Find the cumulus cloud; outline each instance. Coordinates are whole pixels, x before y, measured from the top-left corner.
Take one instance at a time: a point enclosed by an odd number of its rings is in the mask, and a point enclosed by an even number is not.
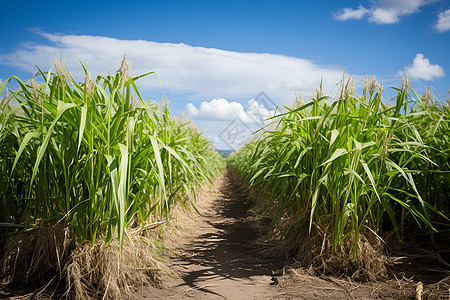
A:
[[[245,108],[241,103],[233,101],[229,101],[223,98],[213,99],[209,101],[203,101],[198,108],[191,103],[186,104],[187,112],[193,118],[202,120],[221,121],[232,121],[238,118],[240,122],[249,123],[263,123],[265,119],[273,116],[274,112],[254,99],[249,100]]]
[[[257,97],[248,101],[243,105],[235,101],[230,101],[223,98],[213,99],[209,101],[204,101],[197,106],[191,103],[186,104],[186,111],[192,118],[205,135],[210,137],[213,146],[217,149],[239,149],[244,143],[257,136],[255,132],[263,126],[268,125],[272,120],[266,120],[275,115],[275,108],[265,95],[258,95]]]
[[[369,10],[364,7],[361,5],[357,8],[359,9],[348,8],[344,8],[342,9],[338,12],[334,14],[334,19],[341,21],[344,21],[354,19],[358,20],[362,19],[365,15],[369,13]]]
[[[415,57],[412,64],[406,67],[406,71],[408,75],[412,76],[418,79],[423,79],[429,81],[441,77],[445,76],[443,68],[437,64],[431,64],[429,59],[425,58],[422,53],[418,53]]]
[[[368,21],[377,23],[378,24],[391,24],[398,23],[401,17],[419,12],[421,6],[427,5],[430,1],[422,0],[378,0],[372,2],[370,7],[367,9],[361,5],[355,10],[351,8],[344,8],[336,13],[334,18],[335,20],[344,21],[351,19],[362,19],[363,17],[367,17]]]
[[[399,22],[399,15],[398,11],[390,9],[376,8],[371,13],[371,17],[370,15],[369,20],[378,24],[394,24]]]
[[[237,102],[230,102],[222,97],[218,99],[213,99],[210,101],[204,101],[200,104],[199,108],[195,107],[192,103],[187,103],[187,112],[194,118],[206,120],[212,120],[231,121],[239,116],[246,118],[243,105]]]
[[[441,33],[450,30],[450,8],[445,11],[440,13],[439,12],[437,24],[435,26],[436,30]]]
[[[323,75],[329,91],[340,79],[343,68],[334,66],[323,66],[306,59],[266,53],[243,53],[212,48],[194,47],[186,44],[164,43],[141,40],[124,40],[99,36],[54,34],[42,32],[36,32],[47,39],[46,43],[25,43],[15,52],[0,54],[0,64],[18,67],[26,71],[35,72],[34,64],[43,67],[52,65],[55,56],[61,51],[72,74],[82,79],[82,69],[77,59],[87,65],[91,74],[105,74],[108,67],[111,71],[116,70],[125,53],[136,73],[142,74],[151,71],[157,71],[161,78],[163,88],[172,92],[181,93],[189,99],[210,99],[221,97],[232,99],[249,99],[263,91],[275,98],[287,101],[293,98],[295,90],[307,94],[312,94],[314,87]],[[140,81],[141,89],[160,89],[160,83],[156,76],[148,76]]]
[[[255,99],[251,99],[248,103],[248,104],[245,111],[249,117],[257,123],[261,124],[265,123],[266,119],[273,116],[275,112],[274,108],[273,110],[266,106],[257,102]]]

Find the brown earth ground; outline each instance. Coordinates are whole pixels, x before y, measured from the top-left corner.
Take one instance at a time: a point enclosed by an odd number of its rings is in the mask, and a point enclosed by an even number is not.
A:
[[[181,234],[176,235],[176,246],[166,264],[175,278],[167,276],[163,288],[146,287],[134,296],[138,299],[271,299],[414,299],[423,294],[423,299],[450,299],[450,277],[443,272],[433,273],[433,277],[419,276],[424,285],[416,280],[402,276],[407,274],[407,270],[413,268],[410,260],[402,259],[406,266],[398,265],[395,278],[386,281],[364,283],[351,281],[347,279],[327,276],[314,276],[300,268],[282,267],[293,263],[282,258],[274,259],[262,254],[262,249],[267,249],[267,244],[261,242],[262,228],[251,214],[249,208],[249,195],[230,170],[226,171],[204,195],[199,208],[202,217],[193,216],[180,222],[186,227],[181,229]],[[436,278],[426,283],[425,278]]]

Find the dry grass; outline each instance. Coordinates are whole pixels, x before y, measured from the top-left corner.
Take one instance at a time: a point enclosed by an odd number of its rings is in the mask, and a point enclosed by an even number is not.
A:
[[[275,225],[270,237],[271,242],[274,248],[270,251],[283,255],[300,263],[301,266],[313,270],[314,274],[323,275],[345,276],[357,281],[373,281],[387,277],[387,271],[386,267],[387,257],[380,241],[376,238],[372,236],[360,235],[357,243],[358,251],[355,260],[353,256],[354,238],[353,234],[345,238],[338,245],[333,252],[333,246],[332,233],[330,228],[321,229],[317,225],[310,235],[306,226],[291,231],[284,235],[278,228],[286,228],[281,225]]]
[[[101,296],[104,298],[116,299],[130,298],[132,293],[146,285],[160,286],[161,282],[161,271],[166,269],[164,265],[155,258],[158,251],[150,240],[142,236],[135,236],[129,238],[124,244],[122,252],[122,258],[120,258],[120,249],[119,244],[116,240],[107,246],[102,242],[98,242],[93,246],[87,245],[83,245],[72,252],[70,261],[66,264],[65,271],[67,278],[67,288],[66,293],[70,298],[79,299],[87,299],[91,297],[97,298]]]
[[[407,279],[393,279],[380,282],[381,281],[363,282],[353,281],[348,278],[339,278],[331,276],[319,276],[312,275],[309,271],[295,265],[290,267],[285,268],[277,279],[278,285],[282,287],[288,296],[301,293],[303,299],[406,299],[414,299],[414,296],[416,284],[412,281]]]
[[[51,227],[42,227],[32,232],[19,234],[10,240],[3,250],[4,255],[0,260],[0,283],[4,286],[14,283],[22,284],[33,281],[42,281],[48,278],[49,274],[54,273],[55,270],[61,271],[62,270],[69,251],[74,246],[72,238],[69,235],[66,227],[63,223],[59,223]]]
[[[423,299],[450,299],[450,275],[442,280],[435,284],[425,286],[423,289]]]
[[[450,298],[450,276],[437,283],[425,285],[421,281],[417,282],[409,278],[394,278],[381,281],[375,281],[365,282],[353,281],[348,278],[338,278],[330,276],[322,276],[318,277],[312,274],[310,269],[305,269],[295,263],[293,266],[285,267],[276,278],[277,284],[284,289],[286,295],[297,294],[301,291],[302,299],[393,299],[438,300]]]
[[[67,228],[61,224],[51,227],[44,227],[28,234],[21,234],[10,240],[0,261],[2,286],[7,286],[13,284],[25,284],[34,283],[43,286],[27,296],[36,297],[43,294],[46,298],[49,294],[58,293],[66,284],[64,296],[71,299],[86,299],[102,297],[104,299],[123,299],[130,298],[132,293],[145,285],[160,286],[163,275],[168,269],[157,259],[161,257],[161,252],[152,241],[154,233],[149,232],[144,235],[128,233],[122,249],[122,258],[120,258],[120,246],[117,240],[112,241],[106,246],[104,241],[99,240],[92,246],[88,244],[78,244],[69,236]]]

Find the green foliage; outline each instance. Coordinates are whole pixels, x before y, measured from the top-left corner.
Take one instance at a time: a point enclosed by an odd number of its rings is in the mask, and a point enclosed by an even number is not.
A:
[[[268,207],[277,211],[273,224],[282,216],[297,216],[297,220],[287,226],[286,232],[300,224],[309,224],[310,232],[314,224],[333,228],[333,248],[349,234],[355,235],[354,254],[355,258],[359,233],[366,230],[379,233],[387,221],[398,238],[402,240],[405,225],[415,222],[432,236],[436,231],[432,218],[442,220],[448,225],[450,190],[450,143],[449,136],[450,114],[448,108],[438,105],[427,105],[424,99],[410,97],[408,85],[398,91],[394,108],[381,102],[381,88],[364,91],[364,96],[359,98],[345,91],[349,83],[344,81],[340,98],[330,103],[329,98],[319,95],[308,104],[299,104],[293,108],[285,107],[287,111],[273,118],[273,123],[266,128],[260,138],[247,145],[230,159],[230,164],[254,187],[268,196]]]
[[[85,68],[85,82],[77,83],[63,65],[56,65],[57,74],[39,70],[36,76],[41,76],[43,83],[38,85],[34,77],[27,83],[14,76],[5,81],[0,90],[1,95],[7,83],[14,79],[20,85],[17,90],[7,92],[0,108],[0,221],[3,227],[15,224],[28,230],[44,224],[64,220],[80,242],[89,241],[93,244],[100,236],[108,241],[117,236],[122,245],[127,226],[145,226],[155,221],[167,218],[173,205],[190,201],[194,203],[197,188],[214,176],[223,168],[223,159],[210,146],[208,141],[193,126],[171,116],[167,106],[143,100],[136,86],[136,80],[151,73],[132,78],[128,74],[125,59],[120,70],[105,77],[98,76],[94,83]]]

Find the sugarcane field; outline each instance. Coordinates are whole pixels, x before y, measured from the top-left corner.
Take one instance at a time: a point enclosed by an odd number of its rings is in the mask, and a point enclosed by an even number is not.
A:
[[[0,299],[278,299],[450,299],[450,92],[446,73],[450,72],[450,7],[446,1],[363,1],[359,4],[328,1],[322,3],[253,1],[235,2],[139,2],[120,5],[108,2],[70,3],[4,2],[4,41],[0,47]]]

